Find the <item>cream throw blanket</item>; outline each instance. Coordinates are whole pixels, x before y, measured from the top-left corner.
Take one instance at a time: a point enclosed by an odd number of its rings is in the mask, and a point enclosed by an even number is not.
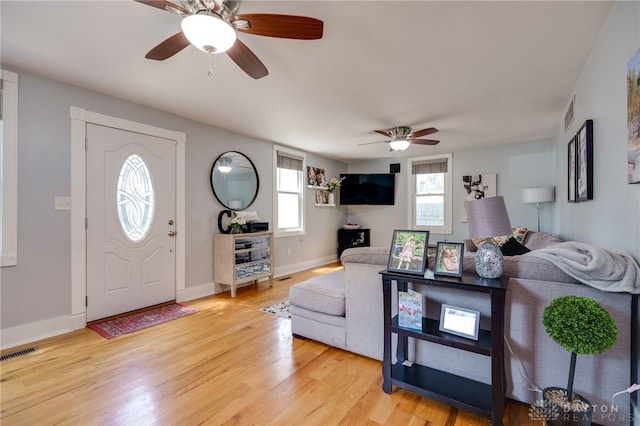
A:
[[[547,260],[572,277],[583,283],[607,292],[626,292],[634,294],[640,294],[640,263],[631,255],[614,253],[588,244],[574,241],[567,241],[526,253]]]

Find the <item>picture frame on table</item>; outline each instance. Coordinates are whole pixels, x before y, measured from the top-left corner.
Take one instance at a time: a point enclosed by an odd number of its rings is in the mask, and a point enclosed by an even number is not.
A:
[[[464,243],[452,242],[437,242],[434,266],[434,275],[443,275],[447,276],[462,277],[463,267]]]
[[[479,335],[480,311],[450,305],[442,303],[439,327],[440,331],[477,341]]]
[[[427,266],[427,258],[429,231],[403,230],[394,230],[388,261],[387,270],[400,272],[410,274],[423,275]]]

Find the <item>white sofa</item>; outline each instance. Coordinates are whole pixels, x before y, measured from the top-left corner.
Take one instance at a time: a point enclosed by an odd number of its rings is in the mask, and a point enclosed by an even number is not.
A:
[[[544,329],[541,319],[544,308],[555,298],[565,295],[580,295],[594,299],[612,314],[619,329],[619,337],[614,347],[603,354],[578,356],[574,390],[602,409],[594,411],[594,422],[605,425],[629,425],[629,394],[618,396],[615,401],[618,411],[613,416],[610,409],[612,394],[630,387],[631,382],[632,329],[637,321],[633,316],[634,296],[626,293],[607,293],[577,282],[543,259],[532,256],[523,255],[506,258],[505,275],[509,277],[505,317],[507,397],[527,403],[534,403],[542,397],[529,385],[566,387],[570,358],[570,354],[550,339]],[[315,278],[291,287],[289,300],[293,303],[291,323],[293,335],[320,341],[329,345],[379,360],[383,354],[382,286],[379,272],[387,267],[388,249],[380,247],[346,249],[340,257],[345,270]],[[488,383],[490,382],[490,363],[488,357],[421,341],[416,345],[409,345],[410,358],[415,362]],[[481,311],[481,326],[490,319],[489,304],[479,296],[465,292],[429,287],[427,300],[426,315],[433,317],[439,315],[441,302]],[[532,234],[524,244],[533,249],[560,241],[546,233]],[[465,269],[473,268],[472,254],[465,261]]]

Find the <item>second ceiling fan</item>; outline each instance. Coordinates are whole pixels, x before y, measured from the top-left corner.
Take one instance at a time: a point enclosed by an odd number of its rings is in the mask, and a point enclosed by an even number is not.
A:
[[[407,149],[411,144],[430,145],[436,145],[441,141],[430,139],[421,139],[421,137],[429,135],[438,132],[438,129],[432,127],[412,132],[411,127],[405,126],[400,126],[387,130],[373,130],[377,133],[390,138],[389,140],[359,144],[362,145],[366,145],[380,143],[389,143],[391,151],[401,151]]]
[[[267,68],[247,46],[236,38],[236,31],[262,36],[304,40],[313,40],[323,38],[323,21],[313,18],[301,16],[274,14],[236,14],[241,2],[230,0],[136,0],[135,1],[174,13],[184,17],[181,25],[182,30],[160,43],[147,53],[146,58],[160,61],[170,58],[191,44],[210,54],[225,52],[242,70],[255,79],[259,79],[269,74]]]

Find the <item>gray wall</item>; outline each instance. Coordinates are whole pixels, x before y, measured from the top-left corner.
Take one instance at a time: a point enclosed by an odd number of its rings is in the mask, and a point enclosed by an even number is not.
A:
[[[430,234],[430,244],[440,241],[461,241],[468,237],[468,224],[461,221],[464,216],[463,202],[466,198],[462,186],[462,176],[469,174],[496,173],[497,194],[504,196],[512,226],[524,226],[533,230],[537,229],[537,212],[535,206],[521,203],[521,189],[525,187],[554,185],[554,145],[552,140],[511,144],[453,153],[453,198],[452,202],[453,234]],[[409,191],[408,178],[409,168],[407,159],[399,159],[356,162],[349,165],[349,173],[385,173],[389,171],[389,163],[401,162],[401,172],[396,175],[396,204],[392,206],[352,206],[348,207],[349,221],[371,228],[371,237],[372,245],[383,246],[390,244],[393,229],[409,229],[407,196]],[[550,232],[554,232],[552,211],[554,203],[542,205],[541,216],[541,229]]]
[[[260,191],[251,209],[257,211],[261,219],[272,223],[273,201],[272,144],[250,138],[160,111],[7,67],[19,75],[19,109],[18,266],[1,268],[1,325],[3,329],[70,315],[71,286],[70,267],[70,211],[54,211],[54,196],[70,196],[70,106],[159,127],[186,133],[186,288],[213,283],[213,248],[212,235],[217,232],[217,215],[223,208],[212,194],[209,183],[210,168],[217,156],[228,150],[241,151],[250,157],[258,169],[260,180]],[[327,239],[325,229],[337,229],[346,217],[346,210],[338,208],[313,208],[314,192],[306,189],[308,233],[303,237],[276,239],[276,270],[286,271],[317,265],[318,259],[328,261],[336,258],[336,240]],[[309,163],[326,169],[331,175],[346,171],[346,164],[310,154]],[[292,256],[286,256],[286,248],[291,248]]]

